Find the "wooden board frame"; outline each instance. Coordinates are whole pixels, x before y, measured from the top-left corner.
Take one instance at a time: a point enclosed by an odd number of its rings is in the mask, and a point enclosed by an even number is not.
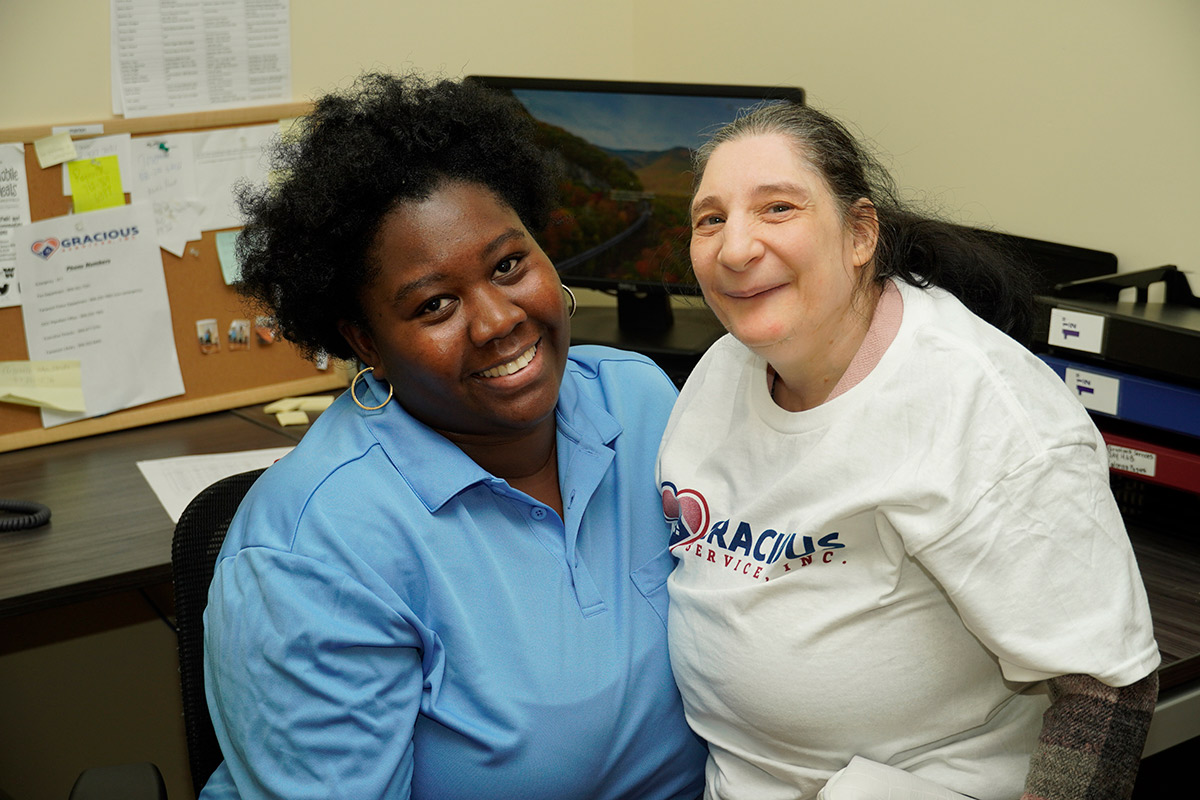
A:
[[[253,319],[253,313],[234,289],[223,282],[216,250],[215,231],[206,231],[200,241],[189,242],[182,258],[161,250],[176,344],[185,390],[183,395],[51,428],[43,428],[38,408],[0,402],[0,452],[13,450],[274,400],[278,398],[341,389],[349,383],[350,368],[333,360],[323,372],[304,358],[286,341],[263,346],[255,340],[246,351],[230,351],[225,341],[218,353],[202,354],[197,343],[196,320],[215,318],[222,336],[232,319]],[[311,103],[289,104],[131,119],[116,118],[92,123],[70,123],[72,129],[96,126],[97,136],[128,133],[134,136],[149,136],[271,123],[310,112]],[[61,192],[61,165],[41,170],[31,143],[66,125],[0,129],[0,142],[25,142],[31,219],[35,221],[70,213],[70,199]],[[0,361],[28,360],[21,306],[0,309]]]

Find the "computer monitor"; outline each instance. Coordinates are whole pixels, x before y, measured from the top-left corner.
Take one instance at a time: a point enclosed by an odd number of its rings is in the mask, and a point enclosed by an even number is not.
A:
[[[469,76],[473,80],[514,96],[535,119],[540,144],[561,156],[563,170],[562,203],[547,228],[536,235],[567,285],[603,290],[617,296],[619,327],[626,332],[657,334],[672,326],[672,314],[668,294],[698,294],[687,255],[690,227],[688,208],[692,186],[691,153],[707,135],[735,118],[739,111],[766,101],[804,102],[804,91],[796,87],[666,83],[483,76]]]

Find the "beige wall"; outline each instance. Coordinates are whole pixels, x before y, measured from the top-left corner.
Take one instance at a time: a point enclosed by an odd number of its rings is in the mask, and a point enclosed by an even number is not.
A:
[[[419,69],[454,76],[470,73],[679,81],[801,84],[814,102],[851,122],[887,155],[901,184],[955,219],[1045,239],[1115,251],[1124,270],[1172,263],[1200,273],[1200,241],[1194,234],[1200,203],[1190,189],[1200,182],[1200,4],[1192,0],[1009,0],[985,3],[966,0],[859,1],[797,0],[766,5],[712,0],[615,0],[593,3],[552,0],[405,2],[394,0],[293,0],[293,95],[302,100],[347,83],[363,69]],[[0,127],[104,119],[110,116],[106,3],[101,0],[0,0]]]

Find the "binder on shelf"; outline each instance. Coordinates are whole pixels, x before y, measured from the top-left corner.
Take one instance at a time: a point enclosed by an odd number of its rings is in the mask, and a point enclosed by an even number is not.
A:
[[[1114,433],[1102,429],[1101,433],[1108,447],[1110,469],[1151,482],[1200,495],[1200,455],[1164,446],[1159,444]]]
[[[1200,299],[1192,294],[1187,277],[1173,265],[1158,268],[1082,279],[1056,285],[1052,294],[1036,297],[1039,309],[1034,332],[1034,350],[1073,360],[1078,359],[1131,373],[1200,388]],[[1149,288],[1157,284],[1163,285],[1162,302],[1149,302]],[[1126,289],[1136,289],[1136,301],[1119,301],[1119,295]]]
[[[1169,383],[1083,362],[1077,362],[1046,354],[1039,354],[1040,358],[1051,367],[1090,411],[1119,419],[1200,438],[1200,389]]]

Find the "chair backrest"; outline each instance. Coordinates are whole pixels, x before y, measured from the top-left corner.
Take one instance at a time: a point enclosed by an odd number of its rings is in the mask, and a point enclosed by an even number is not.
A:
[[[191,776],[197,795],[221,762],[222,757],[209,714],[205,695],[203,656],[204,626],[203,617],[216,559],[236,510],[247,491],[264,470],[257,469],[221,479],[199,493],[183,511],[175,528],[172,546],[172,570],[184,719]]]

